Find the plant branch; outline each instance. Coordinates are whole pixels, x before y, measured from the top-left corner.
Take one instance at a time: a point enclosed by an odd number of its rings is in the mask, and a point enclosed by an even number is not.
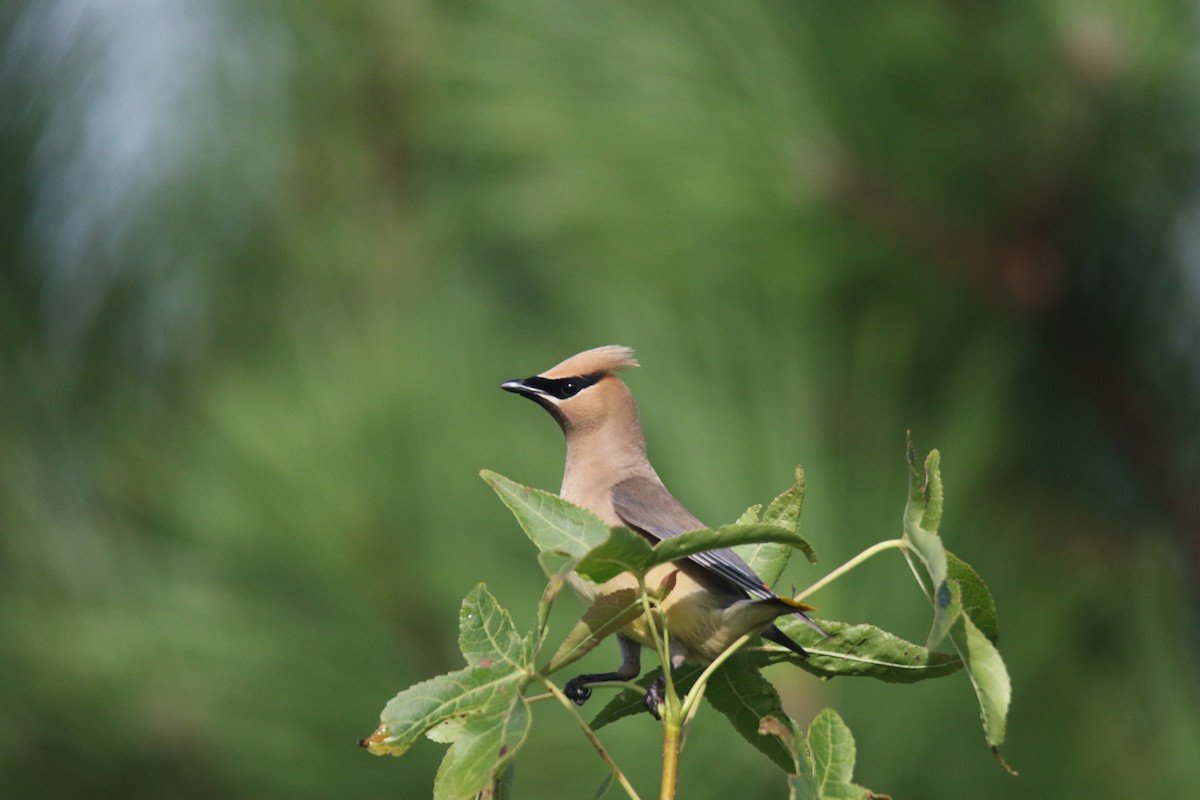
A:
[[[639,796],[627,778],[600,741],[594,731],[583,717],[578,708],[554,683],[544,676],[536,675],[538,679],[575,719],[584,733],[603,761],[612,771],[617,780],[625,790],[631,800],[640,800]]]
[[[666,614],[662,615],[662,628],[661,632],[655,622],[649,597],[644,578],[639,577],[639,586],[644,616],[648,631],[658,653],[663,670],[665,685],[668,697],[672,696],[675,692],[671,670]]]
[[[801,601],[819,590],[875,555],[886,550],[896,548],[904,549],[904,543],[902,539],[893,539],[880,542],[866,549],[851,559],[829,573],[793,598],[796,601]]]
[[[660,800],[675,800],[679,758],[681,747],[681,729],[677,715],[665,714],[663,721],[664,736],[662,781],[660,791]]]

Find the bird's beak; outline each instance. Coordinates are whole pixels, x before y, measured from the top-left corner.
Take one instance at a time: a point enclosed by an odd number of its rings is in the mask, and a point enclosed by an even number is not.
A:
[[[499,386],[504,390],[529,397],[534,397],[543,394],[541,391],[527,384],[525,379],[515,379],[503,383]]]

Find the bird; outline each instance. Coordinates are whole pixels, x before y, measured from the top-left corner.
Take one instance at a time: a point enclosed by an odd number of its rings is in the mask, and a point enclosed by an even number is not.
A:
[[[500,388],[531,399],[552,415],[566,438],[566,459],[559,496],[594,513],[607,525],[628,527],[653,543],[706,526],[669,492],[648,459],[642,425],[633,395],[616,372],[639,365],[631,348],[610,344],[581,352],[534,376],[503,382]],[[644,576],[648,592],[670,588],[658,606],[669,631],[669,663],[672,671],[687,663],[708,664],[742,635],[756,633],[806,659],[807,652],[775,626],[774,619],[792,613],[823,635],[829,635],[805,614],[812,607],[774,594],[743,559],[726,547],[655,566]],[[645,616],[640,616],[617,633],[622,663],[613,672],[578,675],[564,686],[564,694],[580,706],[591,696],[591,683],[632,680],[640,674],[641,647],[655,647]],[[639,589],[636,577],[626,572],[598,586],[571,572],[567,581],[586,604],[615,591]],[[643,699],[645,707],[658,719],[666,680],[663,674],[652,684]]]

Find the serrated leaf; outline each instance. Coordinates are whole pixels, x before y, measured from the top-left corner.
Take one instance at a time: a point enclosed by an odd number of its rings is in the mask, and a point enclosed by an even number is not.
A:
[[[755,504],[749,508],[736,520],[734,524],[744,525],[756,523],[761,521],[762,504]]]
[[[418,738],[435,727],[453,719],[459,720],[448,724],[448,732],[435,734],[445,740],[456,740],[461,733],[454,726],[460,726],[473,715],[494,713],[512,703],[526,681],[526,676],[502,661],[486,666],[473,666],[421,682],[397,694],[383,709],[380,728],[363,743],[375,755],[400,755],[407,751]]]
[[[602,583],[624,572],[643,574],[653,563],[653,550],[644,537],[626,528],[613,527],[605,541],[590,550],[576,565],[575,569],[577,573],[596,583]]]
[[[762,580],[767,587],[774,587],[788,562],[792,549],[789,545],[769,542],[759,544],[739,545],[732,548],[750,567]]]
[[[811,758],[812,776],[799,776],[793,780],[811,784],[803,788],[817,800],[867,800],[884,797],[853,783],[853,772],[856,760],[856,748],[852,733],[840,716],[830,707],[819,712],[810,725],[807,737],[807,748]]]
[[[940,507],[935,515],[926,514],[930,507],[930,488],[935,484],[940,487],[941,483],[938,467],[940,459],[937,450],[929,452],[922,471],[913,467],[910,471],[910,489],[904,515],[904,539],[909,546],[905,550],[915,552],[925,566],[927,574],[932,581],[931,586],[936,590],[946,578],[946,563],[944,551],[935,527],[928,527],[928,522],[932,519],[940,520]],[[940,506],[941,499],[939,490],[938,501]],[[913,457],[910,453],[910,467]]]
[[[803,467],[797,466],[795,470],[793,486],[783,492],[771,502],[763,513],[761,521],[778,524],[795,532],[799,532],[801,511],[806,489],[806,481]]]
[[[746,544],[765,542],[775,542],[802,549],[810,549],[808,543],[797,533],[775,524],[757,523],[748,525],[735,524],[722,526],[716,529],[701,529],[683,533],[661,541],[653,549],[653,558],[646,568],[657,564],[680,559],[706,551]]]
[[[517,670],[528,666],[532,656],[528,640],[518,634],[509,612],[500,605],[481,582],[464,599],[460,612],[460,627],[459,644],[461,652],[469,665],[486,667],[497,661],[506,663]]]
[[[433,796],[435,800],[472,800],[483,790],[492,788],[498,775],[511,760],[527,738],[531,720],[525,701],[518,696],[505,706],[486,713],[471,716],[462,727],[462,731],[443,759],[435,779]]]
[[[555,551],[578,559],[608,538],[609,528],[592,512],[575,505],[554,494],[518,483],[489,470],[483,470],[480,474],[512,512],[527,535],[540,551]]]
[[[931,646],[944,638],[949,638],[971,681],[979,703],[986,742],[995,750],[1004,740],[1007,711],[1011,701],[1011,683],[1004,663],[993,642],[997,632],[994,602],[986,586],[973,569],[945,551],[937,531],[941,516],[943,493],[937,450],[931,451],[925,462],[923,473],[916,468],[916,454],[910,438],[909,443],[910,489],[904,524],[905,556],[934,605],[934,620],[929,637]],[[923,576],[916,562],[924,568]]]
[[[935,449],[928,454],[925,464],[925,473],[927,477],[927,484],[924,491],[925,497],[925,506],[921,520],[921,526],[924,530],[935,532],[939,530],[943,507],[943,485],[940,470],[940,452]]]
[[[604,638],[620,630],[640,615],[643,611],[640,592],[634,589],[623,589],[597,597],[591,606],[560,646],[543,672],[548,675],[577,660],[588,653]]]
[[[618,693],[596,716],[590,725],[595,730],[625,717],[647,713],[642,701],[643,694],[627,688]],[[683,696],[688,692],[703,670],[703,666],[692,664],[686,664],[671,673],[678,695]],[[661,668],[656,668],[639,677],[635,683],[645,691],[662,673]]]
[[[986,584],[973,568],[947,550],[946,555],[949,580],[957,581],[961,589],[961,605],[963,611],[989,640],[994,643],[998,640],[998,626],[996,606],[992,595]]]
[[[776,737],[791,757],[792,765],[789,769],[789,800],[892,800],[888,796],[872,792],[852,782],[856,757],[854,740],[849,728],[835,711],[827,707],[814,718],[806,735],[798,731],[791,719],[768,716],[761,720],[759,730],[761,734]]]
[[[519,636],[507,611],[498,604],[483,584],[479,584],[465,597],[460,614],[460,647],[469,664],[466,668],[419,683],[397,694],[383,709],[380,727],[362,743],[374,755],[401,755],[423,734],[442,742],[458,742],[473,717],[493,715],[506,709],[520,698],[520,692],[529,679],[528,663],[531,656],[528,640]]]
[[[993,642],[976,626],[968,615],[960,614],[951,629],[949,637],[965,665],[980,706],[981,717],[987,743],[994,749],[1003,743],[1005,737],[1006,717],[1011,698],[1011,682],[1005,665]],[[957,582],[952,582],[954,589],[958,589]]]
[[[810,725],[808,733],[808,742],[813,754],[814,778],[820,796],[830,795],[829,789],[840,786],[850,788],[856,757],[856,747],[852,734],[841,718],[832,709],[826,708],[820,712]]]
[[[955,604],[946,582],[948,567],[944,549],[935,524],[940,521],[942,499],[939,466],[940,457],[936,450],[931,451],[925,461],[923,469],[917,469],[915,451],[910,437],[909,444],[910,488],[904,516],[904,554],[923,588],[929,596],[934,606],[934,617],[927,643],[930,648],[936,647],[944,638],[959,609]],[[914,559],[922,565],[923,571],[917,568]]]
[[[824,637],[794,617],[780,617],[776,622],[782,631],[809,652],[809,659],[801,659],[783,647],[771,646],[769,650],[774,660],[786,660],[821,678],[844,676],[870,677],[887,683],[912,683],[951,674],[962,667],[962,662],[954,655],[933,651],[903,639],[872,625],[819,620],[818,624],[831,635]]]
[[[728,719],[736,731],[752,745],[787,772],[794,771],[793,755],[778,736],[765,735],[760,732],[760,724],[764,717],[772,716],[780,720],[790,720],[783,708],[778,692],[762,675],[753,659],[744,653],[737,653],[711,675],[708,682],[705,697],[713,707]]]
[[[798,533],[801,509],[805,491],[805,480],[802,468],[797,466],[794,484],[774,499],[760,515],[762,506],[753,506],[738,520],[738,524],[761,522],[778,525]],[[788,563],[793,547],[780,543],[764,542],[734,547],[735,552],[744,559],[769,587],[774,586]],[[816,559],[812,547],[801,547],[809,561],[815,563]]]

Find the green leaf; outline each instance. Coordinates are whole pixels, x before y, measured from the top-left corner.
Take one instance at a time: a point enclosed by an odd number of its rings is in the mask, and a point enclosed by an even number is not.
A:
[[[795,532],[799,532],[801,511],[806,489],[806,481],[803,467],[797,466],[795,470],[793,486],[783,492],[770,503],[763,514],[761,521],[778,524]]]
[[[492,789],[498,776],[523,744],[529,732],[531,718],[525,701],[518,696],[513,702],[489,712],[470,717],[462,727],[461,734],[443,758],[434,783],[434,800],[470,800],[486,789]]]
[[[594,582],[602,583],[624,572],[632,572],[641,576],[654,563],[652,547],[643,536],[623,527],[615,527],[610,530],[605,541],[590,550],[575,566],[576,572]]]
[[[995,644],[998,638],[997,612],[993,597],[987,586],[974,569],[947,550],[946,555],[948,571],[948,580],[957,581],[961,589],[961,606],[963,611],[988,639]]]
[[[530,679],[531,646],[528,637],[519,636],[508,613],[481,583],[464,600],[460,616],[460,647],[469,665],[464,669],[427,680],[398,693],[384,708],[378,729],[361,744],[375,755],[402,755],[421,735],[452,745],[443,762],[435,787],[435,796],[449,798],[470,797],[490,785],[494,777],[521,744],[527,734],[529,717],[521,691]]]
[[[945,551],[936,530],[941,518],[943,491],[937,450],[931,451],[925,462],[923,473],[917,469],[915,449],[910,437],[908,451],[910,471],[910,492],[904,520],[905,555],[934,606],[934,619],[929,638],[931,648],[944,638],[949,638],[970,679],[978,700],[986,742],[995,752],[1004,739],[1007,713],[1011,698],[1011,682],[1003,661],[994,644],[997,633],[995,605],[986,586],[972,568]],[[919,561],[924,570],[923,574],[914,561]]]
[[[609,537],[609,528],[592,512],[568,502],[557,495],[517,483],[489,470],[483,470],[480,474],[487,483],[492,486],[506,506],[513,512],[522,528],[540,551],[556,551],[575,558],[581,558],[594,547],[604,542]]]
[[[513,670],[511,666],[500,661],[485,667],[476,666],[439,676],[414,685],[396,695],[385,707],[381,715],[381,726],[363,744],[375,755],[402,755],[422,735],[439,725],[446,725],[447,731],[433,735],[443,741],[456,741],[464,721],[473,714],[490,714],[511,704],[526,680],[524,674]]]
[[[503,770],[496,779],[493,800],[515,800],[515,771],[516,763],[514,759],[509,758]]]
[[[622,629],[642,613],[641,596],[637,589],[623,589],[597,597],[591,606],[560,646],[543,672],[548,675],[577,660],[592,650],[604,638]]]
[[[460,629],[459,644],[461,652],[469,665],[486,666],[498,661],[506,663],[517,669],[529,666],[531,659],[529,641],[518,634],[509,612],[500,606],[482,583],[474,588],[463,601],[460,613]]]
[[[756,523],[761,521],[762,504],[755,504],[746,510],[735,522],[735,524],[743,525]]]
[[[789,800],[795,800],[799,797],[808,800],[816,797],[811,778],[813,766],[811,753],[808,749],[804,734],[789,716],[768,715],[761,718],[757,732],[761,735],[775,737],[787,753],[791,761],[785,769],[789,776]]]
[[[825,638],[794,617],[780,617],[776,622],[782,631],[809,652],[809,659],[802,659],[781,646],[769,645],[768,650],[774,660],[786,660],[819,677],[855,676],[868,677],[890,683],[911,683],[945,676],[962,668],[959,657],[934,651],[907,641],[872,625],[820,620],[819,624],[831,635]]]
[[[787,564],[792,548],[784,544],[767,542],[750,545],[739,545],[732,548],[739,555],[762,580],[767,587],[774,587]]]
[[[764,717],[773,716],[780,720],[790,720],[783,708],[778,692],[762,675],[754,661],[748,654],[739,652],[731,657],[709,677],[705,697],[714,708],[725,716],[743,738],[787,772],[794,771],[793,755],[778,737],[760,733],[760,724]]]
[[[904,554],[934,605],[934,619],[927,642],[928,648],[936,647],[944,638],[959,608],[953,605],[953,598],[946,584],[948,570],[945,552],[940,538],[937,533],[936,523],[940,522],[942,498],[939,464],[940,456],[936,450],[931,451],[926,459],[923,470],[917,469],[915,450],[910,437],[909,442],[910,490],[904,516]],[[924,568],[924,576],[913,562],[915,557]],[[922,578],[928,578],[929,584],[924,583]]]
[[[676,560],[702,552],[745,544],[753,544],[763,542],[776,542],[803,549],[809,548],[808,543],[797,533],[775,524],[757,523],[746,525],[725,525],[715,529],[701,529],[683,533],[659,542],[653,549],[653,558],[646,568],[657,564]]]
[[[951,628],[949,637],[960,657],[964,662],[979,703],[986,742],[995,750],[1005,739],[1006,717],[1011,698],[1011,682],[1005,665],[997,649],[989,637],[965,614],[959,614]],[[952,580],[953,590],[957,593],[961,591],[957,582]]]
[[[802,775],[792,780],[806,782],[805,791],[818,800],[868,800],[882,797],[852,782],[856,756],[856,747],[852,733],[840,716],[832,708],[826,708],[819,713],[810,725],[807,738],[807,749],[812,769],[811,776]]]
[[[590,725],[595,731],[624,717],[647,713],[642,701],[644,693],[629,689],[625,689],[618,693],[596,716]],[[704,666],[693,664],[686,664],[672,672],[672,678],[678,695],[683,696],[688,692],[703,670]],[[639,677],[635,683],[645,691],[662,673],[661,668],[656,668]]]
[[[835,787],[852,788],[853,769],[856,761],[856,746],[849,728],[834,710],[827,708],[820,712],[810,725],[808,733],[808,744],[813,756],[813,768],[816,787],[820,796],[829,796]],[[866,793],[846,792],[851,796]]]
[[[805,480],[802,468],[796,467],[795,483],[771,502],[760,518],[761,506],[754,506],[742,515],[737,524],[748,524],[758,522],[777,524],[798,534],[800,513],[805,491]],[[769,586],[774,586],[788,563],[792,547],[783,543],[762,542],[754,544],[738,545],[733,548]],[[807,543],[801,547],[809,561],[815,563],[815,553]]]

